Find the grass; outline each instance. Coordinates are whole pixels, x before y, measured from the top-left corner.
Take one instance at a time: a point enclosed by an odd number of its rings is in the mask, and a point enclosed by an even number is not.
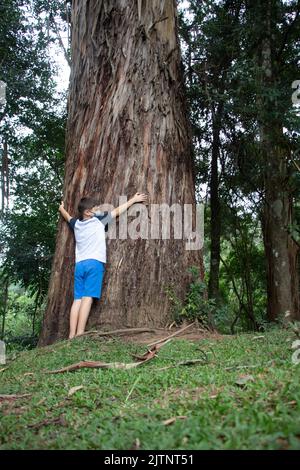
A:
[[[83,337],[70,342],[62,342],[46,348],[23,352],[14,360],[8,363],[8,368],[0,373],[0,394],[30,394],[30,396],[11,401],[2,401],[0,408],[0,449],[132,449],[137,448],[149,450],[182,449],[300,449],[300,406],[299,365],[292,365],[291,335],[285,330],[275,329],[263,334],[264,338],[254,339],[254,334],[227,336],[222,339],[203,339],[196,343],[183,340],[174,340],[161,349],[157,358],[139,368],[131,370],[85,369],[57,375],[48,375],[43,371],[57,369],[81,360],[94,360],[132,362],[131,354],[145,353],[145,346],[120,341]],[[202,358],[200,349],[206,352],[208,360],[207,364],[175,367],[160,371],[159,369],[184,360]],[[175,416],[186,416],[166,426],[164,421]],[[72,395],[68,395],[69,389],[78,386],[83,387]],[[246,375],[245,385],[236,383]],[[256,367],[237,369],[244,365]]]

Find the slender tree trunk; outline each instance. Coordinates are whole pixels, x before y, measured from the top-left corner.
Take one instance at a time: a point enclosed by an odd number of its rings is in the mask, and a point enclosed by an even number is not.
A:
[[[179,45],[176,29],[176,0],[140,0],[128,2],[121,0],[96,0],[92,2],[72,0],[72,64],[68,115],[64,195],[68,211],[73,214],[81,197],[88,193],[97,193],[101,201],[118,205],[120,195],[132,195],[137,191],[148,192],[151,203],[186,203],[195,204],[191,138],[186,109]],[[170,320],[171,308],[166,288],[173,285],[179,297],[183,298],[190,279],[186,269],[192,265],[198,266],[203,277],[202,251],[186,251],[185,240],[118,240],[108,240],[108,260],[102,299],[94,304],[88,325],[133,326],[151,325],[161,326]],[[64,222],[59,222],[55,256],[40,344],[45,344],[66,336],[72,299],[74,258],[74,244],[72,235]]]
[[[219,175],[218,168],[220,149],[221,118],[223,111],[223,105],[222,103],[217,106],[217,112],[213,114],[213,133],[212,150],[211,167],[210,190],[210,200],[211,216],[210,231],[211,239],[210,262],[210,269],[208,290],[209,298],[219,298],[219,283],[220,261],[221,227],[220,199],[219,196]]]
[[[36,334],[35,333],[36,316],[40,298],[41,291],[40,286],[36,295],[34,309],[32,324],[32,335]]]
[[[298,257],[299,249],[288,233],[288,226],[292,223],[291,214],[291,202],[287,194],[276,185],[275,181],[270,178],[266,190],[266,203],[264,208],[263,227],[264,241],[267,264],[267,286],[268,304],[267,315],[269,320],[274,321],[280,316],[290,312],[290,319],[300,319],[299,310],[299,290]]]
[[[1,168],[1,181],[2,203],[2,212],[4,212],[5,208],[8,208],[9,200],[9,164],[8,151],[8,147],[6,139],[5,138],[3,145],[2,163]]]
[[[6,276],[3,283],[2,302],[2,319],[1,330],[1,334],[0,338],[2,339],[4,338],[5,330],[5,325],[7,309],[8,300],[8,296],[9,278],[7,277]]]
[[[263,230],[267,267],[267,288],[268,302],[267,315],[269,320],[274,321],[281,315],[290,312],[290,318],[300,319],[299,302],[299,285],[298,264],[297,260],[299,249],[288,233],[289,227],[292,221],[292,198],[289,193],[287,168],[288,150],[284,144],[283,124],[272,118],[276,113],[276,101],[271,98],[265,98],[262,102],[264,106],[261,116],[265,116],[261,120],[261,136],[262,148],[265,161],[265,203],[263,211]],[[268,0],[261,3],[261,7],[263,12],[265,37],[262,43],[262,57],[261,64],[263,89],[272,89],[276,79],[276,65],[273,60],[272,47],[272,32],[274,25],[272,19],[276,6],[273,0]]]

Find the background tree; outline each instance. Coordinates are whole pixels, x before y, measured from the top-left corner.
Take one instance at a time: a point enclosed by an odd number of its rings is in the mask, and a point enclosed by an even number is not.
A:
[[[56,90],[55,76],[56,68],[50,55],[50,47],[55,39],[50,33],[47,16],[40,16],[35,2],[3,0],[0,7],[0,79],[6,83],[6,106],[1,108],[0,117],[0,151],[2,174],[6,176],[1,181],[0,242],[1,269],[0,274],[0,290],[3,295],[3,307],[9,303],[9,308],[3,308],[2,336],[6,326],[4,312],[11,313],[16,296],[10,293],[16,283],[23,288],[21,295],[32,297],[35,315],[39,310],[47,290],[55,241],[56,216],[56,208],[60,198],[63,172],[64,154],[64,133],[66,114]],[[35,319],[32,330],[37,331]]]
[[[268,319],[275,320],[289,310],[295,316],[299,316],[298,301],[298,272],[297,259],[298,245],[291,227],[297,222],[296,213],[293,208],[299,189],[292,155],[298,144],[296,114],[291,102],[291,83],[296,79],[299,60],[295,48],[299,41],[299,3],[275,1],[269,7],[268,21],[266,17],[265,3],[223,1],[219,3],[208,1],[203,4],[190,1],[191,17],[183,21],[182,34],[187,45],[185,56],[186,72],[197,154],[198,181],[203,184],[207,178],[211,180],[207,212],[213,230],[207,241],[210,251],[210,267],[210,285],[218,285],[218,250],[229,235],[232,239],[241,213],[253,213],[254,227],[259,217],[261,222],[259,226],[260,240],[264,242],[266,261],[264,269],[268,292],[267,303]],[[220,133],[215,134],[210,104],[214,104],[222,113]],[[255,265],[251,261],[243,276],[245,282]],[[226,263],[227,247],[226,243],[221,251],[221,259]],[[236,260],[241,256],[241,244],[235,244]],[[223,76],[219,68],[224,62],[228,59]],[[271,69],[267,69],[267,42],[270,53],[268,58]],[[210,289],[210,296],[217,296],[217,289]],[[248,307],[242,310],[249,315],[251,308],[247,302]],[[223,214],[221,224],[218,215],[219,207]],[[219,183],[212,192],[212,181]],[[215,142],[218,142],[218,152],[215,152]],[[237,287],[235,293],[238,298],[240,294]],[[212,74],[215,66],[216,74]],[[280,214],[276,214],[276,206]]]
[[[284,135],[284,126],[289,127],[290,90],[286,90],[286,80],[295,70],[291,52],[287,50],[289,37],[293,36],[293,30],[297,24],[300,25],[300,7],[299,2],[286,6],[277,0],[269,0],[265,2],[260,2],[255,12],[262,31],[261,44],[257,54],[260,75],[261,93],[259,97],[259,121],[262,156],[264,160],[264,185],[265,197],[262,218],[262,222],[267,263],[268,318],[274,320],[280,315],[289,313],[295,319],[300,319],[299,292],[299,269],[298,262],[299,246],[288,231],[293,219],[293,188],[290,183],[290,176],[293,166],[291,161],[293,149],[288,134]],[[248,13],[252,18],[252,8],[248,5]],[[292,12],[293,18],[288,19]]]

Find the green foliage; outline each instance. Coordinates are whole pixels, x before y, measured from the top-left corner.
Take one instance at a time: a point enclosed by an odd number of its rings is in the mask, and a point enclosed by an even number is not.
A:
[[[7,217],[5,226],[2,241],[6,258],[3,265],[4,270],[11,280],[18,281],[25,287],[30,289],[33,293],[39,290],[44,295],[47,289],[47,284],[49,279],[55,240],[54,236],[55,230],[55,226],[54,221],[46,220],[46,214],[40,217],[37,215],[25,216],[14,214]]]
[[[5,332],[3,338],[6,343],[8,351],[20,351],[26,349],[30,349],[36,346],[41,325],[42,317],[42,308],[37,305],[37,297],[31,295],[19,286],[15,285],[11,285],[9,288],[6,313],[5,318]]]
[[[23,0],[3,0],[1,4],[0,27],[0,79],[7,83],[7,106],[0,115],[0,128],[3,134],[12,139],[18,127],[23,126],[32,129],[37,128],[43,115],[49,108],[49,104],[53,102],[54,89],[55,85],[52,77],[54,65],[50,58],[47,48],[48,43],[45,30],[44,33],[36,18],[32,16],[33,12],[31,3]]]
[[[188,270],[192,278],[192,280],[188,288],[184,302],[181,301],[175,293],[173,288],[166,289],[173,306],[173,313],[174,319],[178,324],[185,320],[190,321],[194,321],[196,320],[203,325],[207,327],[209,326],[209,322],[216,310],[216,302],[212,299],[207,299],[207,293],[206,295],[207,288],[206,284],[201,279],[198,267],[193,266]]]
[[[55,39],[49,32],[47,15],[42,15],[41,2],[33,1],[27,2],[20,0],[4,0],[0,20],[0,79],[7,83],[7,104],[0,116],[0,150],[5,140],[8,145],[10,198],[13,204],[0,214],[0,235],[1,265],[11,281],[20,282],[33,296],[38,293],[40,304],[46,292],[50,274],[52,257],[55,246],[55,235],[57,220],[57,206],[61,199],[64,159],[64,148],[66,113],[66,103],[61,107],[61,101],[66,100],[66,96],[58,96],[55,89],[54,75],[56,71],[50,55],[50,46]],[[52,14],[57,14],[64,2],[52,2],[48,3],[48,9],[52,5]]]
[[[207,299],[206,296],[207,287],[205,282],[201,281],[200,278],[199,269],[195,267],[190,268],[190,272],[192,276],[192,281],[190,285],[186,295],[186,299],[180,315],[181,319],[194,320],[198,320],[201,324],[207,325],[211,316],[216,309],[216,305],[214,299]]]
[[[289,193],[290,200],[297,201],[300,191],[299,172],[291,158],[296,158],[300,147],[299,132],[299,109],[291,105],[291,84],[297,77],[299,66],[299,56],[294,45],[299,44],[299,29],[300,25],[299,6],[297,2],[274,2],[272,12],[272,56],[277,58],[273,61],[273,81],[267,82],[262,81],[261,50],[262,42],[265,37],[265,2],[241,2],[213,1],[201,2],[189,0],[189,16],[180,15],[180,33],[182,40],[186,83],[191,121],[193,125],[196,181],[201,190],[206,189],[205,256],[205,268],[209,271],[210,228],[215,221],[211,220],[209,183],[211,175],[212,146],[217,142],[215,131],[219,131],[218,185],[221,219],[221,256],[226,264],[220,263],[220,295],[214,315],[216,324],[222,324],[222,330],[237,331],[264,328],[266,324],[266,263],[264,252],[262,229],[260,223],[266,201],[265,189],[266,175],[272,165],[271,153],[264,151],[261,140],[261,127],[267,128],[282,151],[283,163],[288,171],[278,175],[278,181],[284,181],[283,190]],[[295,240],[299,239],[299,211],[291,211],[293,220],[288,229]],[[276,134],[278,127],[286,129],[279,142]]]

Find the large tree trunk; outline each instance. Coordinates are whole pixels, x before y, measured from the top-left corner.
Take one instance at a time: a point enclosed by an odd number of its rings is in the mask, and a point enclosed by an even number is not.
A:
[[[102,202],[118,205],[120,195],[132,195],[137,191],[148,192],[151,203],[186,203],[195,204],[191,140],[185,103],[179,44],[176,29],[176,0],[139,0],[130,2],[122,0],[96,0],[92,2],[72,0],[72,65],[68,115],[64,196],[67,209],[72,213],[83,195],[97,192]],[[170,319],[171,307],[166,288],[174,286],[178,296],[183,298],[189,281],[187,268],[192,265],[198,266],[203,277],[202,251],[186,251],[185,240],[117,240],[108,240],[108,260],[102,299],[93,305],[89,325],[138,326],[146,325],[163,326]],[[54,262],[40,344],[45,344],[65,336],[68,330],[69,312],[72,302],[74,255],[73,237],[62,220],[59,224]]]
[[[264,176],[265,200],[262,223],[267,266],[267,292],[268,300],[267,315],[269,320],[273,321],[289,312],[289,319],[300,319],[299,300],[298,247],[289,234],[289,227],[292,222],[292,207],[293,199],[289,192],[287,162],[290,150],[285,143],[283,132],[283,124],[274,116],[279,115],[276,105],[276,101],[271,97],[261,100],[263,107],[260,115],[265,117],[261,120],[261,140],[265,166]],[[272,31],[276,26],[271,19],[276,9],[276,0],[268,0],[260,3],[264,25],[265,37],[262,43],[261,56],[262,84],[263,90],[271,89],[275,86],[277,73],[272,50]]]

